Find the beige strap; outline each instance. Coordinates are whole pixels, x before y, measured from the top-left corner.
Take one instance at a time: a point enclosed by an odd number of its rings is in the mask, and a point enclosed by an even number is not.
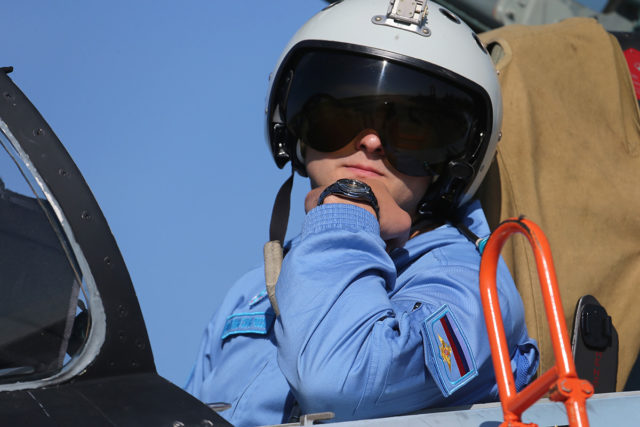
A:
[[[268,297],[276,315],[279,316],[279,310],[276,299],[275,292],[275,288],[280,272],[283,259],[283,248],[281,242],[278,240],[273,240],[266,243],[264,247],[265,273],[266,286]]]
[[[266,287],[268,296],[276,316],[280,316],[275,294],[275,288],[281,269],[283,258],[283,248],[282,243],[285,238],[290,209],[290,197],[293,184],[294,172],[293,167],[291,176],[284,182],[279,190],[275,200],[272,212],[269,235],[270,241],[266,243],[264,247],[265,275]]]

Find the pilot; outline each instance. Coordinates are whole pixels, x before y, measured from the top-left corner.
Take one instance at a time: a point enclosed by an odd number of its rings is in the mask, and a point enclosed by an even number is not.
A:
[[[346,0],[327,6],[298,31],[283,52],[271,79],[267,109],[267,134],[275,162],[280,168],[290,161],[294,170],[310,179],[311,189],[304,202],[306,214],[301,233],[286,245],[274,295],[267,291],[274,259],[267,259],[267,267],[248,272],[233,286],[206,329],[200,350],[186,389],[204,402],[227,402],[231,406],[220,414],[236,426],[286,423],[300,414],[332,411],[338,421],[406,414],[420,409],[495,401],[498,393],[480,299],[478,278],[482,241],[490,232],[480,204],[472,198],[494,155],[501,124],[501,97],[495,69],[487,52],[470,28],[449,11],[431,1],[416,1],[411,11],[398,0]],[[538,366],[538,351],[525,326],[523,304],[503,261],[498,268],[498,291],[516,386],[519,390],[532,380]]]

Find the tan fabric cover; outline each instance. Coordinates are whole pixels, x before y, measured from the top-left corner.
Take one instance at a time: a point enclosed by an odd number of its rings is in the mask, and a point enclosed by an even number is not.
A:
[[[479,194],[493,228],[501,220],[522,214],[540,225],[550,241],[568,327],[571,334],[573,314],[578,297],[591,293],[606,307],[619,333],[620,348],[618,390],[623,387],[640,347],[640,130],[638,107],[623,54],[615,38],[607,33],[594,19],[574,18],[555,24],[540,26],[508,26],[483,34],[482,39],[487,45],[497,41],[505,51],[497,66],[503,91],[504,109],[503,135],[494,164]],[[554,359],[536,271],[531,250],[522,236],[514,236],[502,251],[525,303],[526,320],[530,335],[537,339],[541,353],[541,373],[552,366]]]

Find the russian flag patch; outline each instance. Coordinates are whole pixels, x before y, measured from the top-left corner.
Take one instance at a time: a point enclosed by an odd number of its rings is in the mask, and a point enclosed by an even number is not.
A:
[[[423,329],[426,334],[425,344],[426,362],[428,368],[445,397],[449,396],[478,375],[474,357],[464,334],[453,314],[447,305],[443,306],[423,321]]]

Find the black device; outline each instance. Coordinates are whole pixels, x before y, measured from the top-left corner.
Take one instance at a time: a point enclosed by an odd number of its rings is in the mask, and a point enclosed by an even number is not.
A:
[[[318,201],[318,205],[322,205],[327,195],[335,195],[349,199],[363,202],[369,204],[374,210],[378,219],[379,219],[379,208],[377,200],[370,186],[367,184],[361,181],[353,179],[340,179],[326,188],[319,197]]]
[[[572,349],[574,356],[576,370],[579,377],[590,381],[593,385],[596,393],[615,392],[618,366],[618,356],[619,346],[618,335],[611,318],[604,307],[592,295],[585,295],[579,299],[575,311],[572,341]]]

